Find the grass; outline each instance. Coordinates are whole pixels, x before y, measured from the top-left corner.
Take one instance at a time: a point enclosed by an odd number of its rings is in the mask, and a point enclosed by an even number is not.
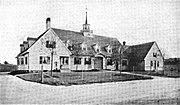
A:
[[[44,76],[44,80],[43,84],[56,85],[56,86],[61,85],[63,85],[67,86],[74,85],[88,84],[97,83],[114,82],[125,81],[137,80],[148,79],[152,79],[151,77],[139,76],[132,75],[126,74],[122,74],[111,72],[83,72],[83,74],[82,76],[82,72],[69,72],[67,73],[53,72],[53,77],[49,76],[50,74],[51,73],[46,73]],[[21,75],[18,76],[18,77],[28,81],[36,82],[41,83],[41,74],[39,73],[34,74],[30,73],[29,74]]]

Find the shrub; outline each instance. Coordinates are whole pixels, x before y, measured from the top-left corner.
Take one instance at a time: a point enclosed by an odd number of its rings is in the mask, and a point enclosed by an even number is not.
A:
[[[19,74],[24,74],[29,73],[29,70],[15,70],[17,71],[13,71],[8,74],[14,75]]]

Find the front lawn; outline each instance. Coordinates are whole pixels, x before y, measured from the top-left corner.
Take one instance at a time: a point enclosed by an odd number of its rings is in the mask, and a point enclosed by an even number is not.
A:
[[[80,72],[62,72],[64,73],[58,72],[53,72],[53,77],[50,76],[50,73],[46,73],[48,72],[44,73],[44,79],[43,84],[56,85],[63,85],[67,86],[74,85],[86,84],[97,83],[114,82],[125,81],[137,80],[148,79],[153,79],[150,77],[140,76],[125,74],[121,74],[113,72]],[[28,81],[36,82],[41,83],[41,74],[39,73],[28,73],[30,74],[19,75],[18,77]]]

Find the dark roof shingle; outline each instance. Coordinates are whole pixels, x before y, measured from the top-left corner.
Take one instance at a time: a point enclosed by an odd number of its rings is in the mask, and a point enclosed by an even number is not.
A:
[[[127,55],[134,55],[140,60],[144,60],[144,59],[152,46],[155,42],[153,41],[154,42],[150,42],[136,45],[129,46],[127,50],[125,51],[129,54]]]
[[[111,45],[112,47],[112,48],[116,46],[121,46],[121,45],[117,38],[108,37],[102,36],[94,35],[91,37],[87,37],[82,35],[84,34],[80,32],[78,32],[67,30],[52,28],[51,28],[65,44],[69,39],[72,42],[73,46],[72,50],[70,50],[71,53],[75,55],[87,55],[92,56],[96,54],[96,53],[93,48],[92,45],[99,44],[101,47],[101,51],[99,52],[105,56],[109,56],[111,55],[107,53],[103,48],[105,46]],[[88,50],[86,51],[82,50],[80,45],[83,43],[83,42],[87,44]],[[48,30],[47,29],[44,33],[37,37],[35,42],[32,44],[36,43],[36,41],[40,39]],[[17,57],[19,56],[28,50],[29,48],[27,49],[22,52],[20,52],[17,56]]]
[[[121,45],[117,38],[108,37],[96,35],[91,36],[93,37],[89,37],[83,36],[83,33],[79,32],[70,31],[68,30],[64,30],[60,29],[52,28],[53,30],[59,37],[63,42],[67,42],[65,41],[69,40],[73,43],[74,47],[73,45],[73,50],[71,50],[71,53],[75,55],[94,55],[95,53],[95,52],[92,46],[93,45],[97,44],[100,45],[101,49],[101,52],[100,53],[106,56],[110,56],[103,48],[104,46],[111,45],[112,47],[117,46],[121,46]],[[80,46],[81,43],[86,43],[88,48],[88,50],[87,51],[83,51]]]

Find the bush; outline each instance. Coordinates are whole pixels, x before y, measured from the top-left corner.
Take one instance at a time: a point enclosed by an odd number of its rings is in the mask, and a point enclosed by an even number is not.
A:
[[[43,72],[48,72],[48,70],[43,70]]]
[[[19,74],[24,74],[29,73],[29,70],[15,70],[17,71],[13,71],[8,74],[14,75]]]
[[[9,72],[17,70],[17,65],[7,64],[0,64],[0,72]]]
[[[56,69],[54,69],[53,72],[62,72],[60,70]]]

